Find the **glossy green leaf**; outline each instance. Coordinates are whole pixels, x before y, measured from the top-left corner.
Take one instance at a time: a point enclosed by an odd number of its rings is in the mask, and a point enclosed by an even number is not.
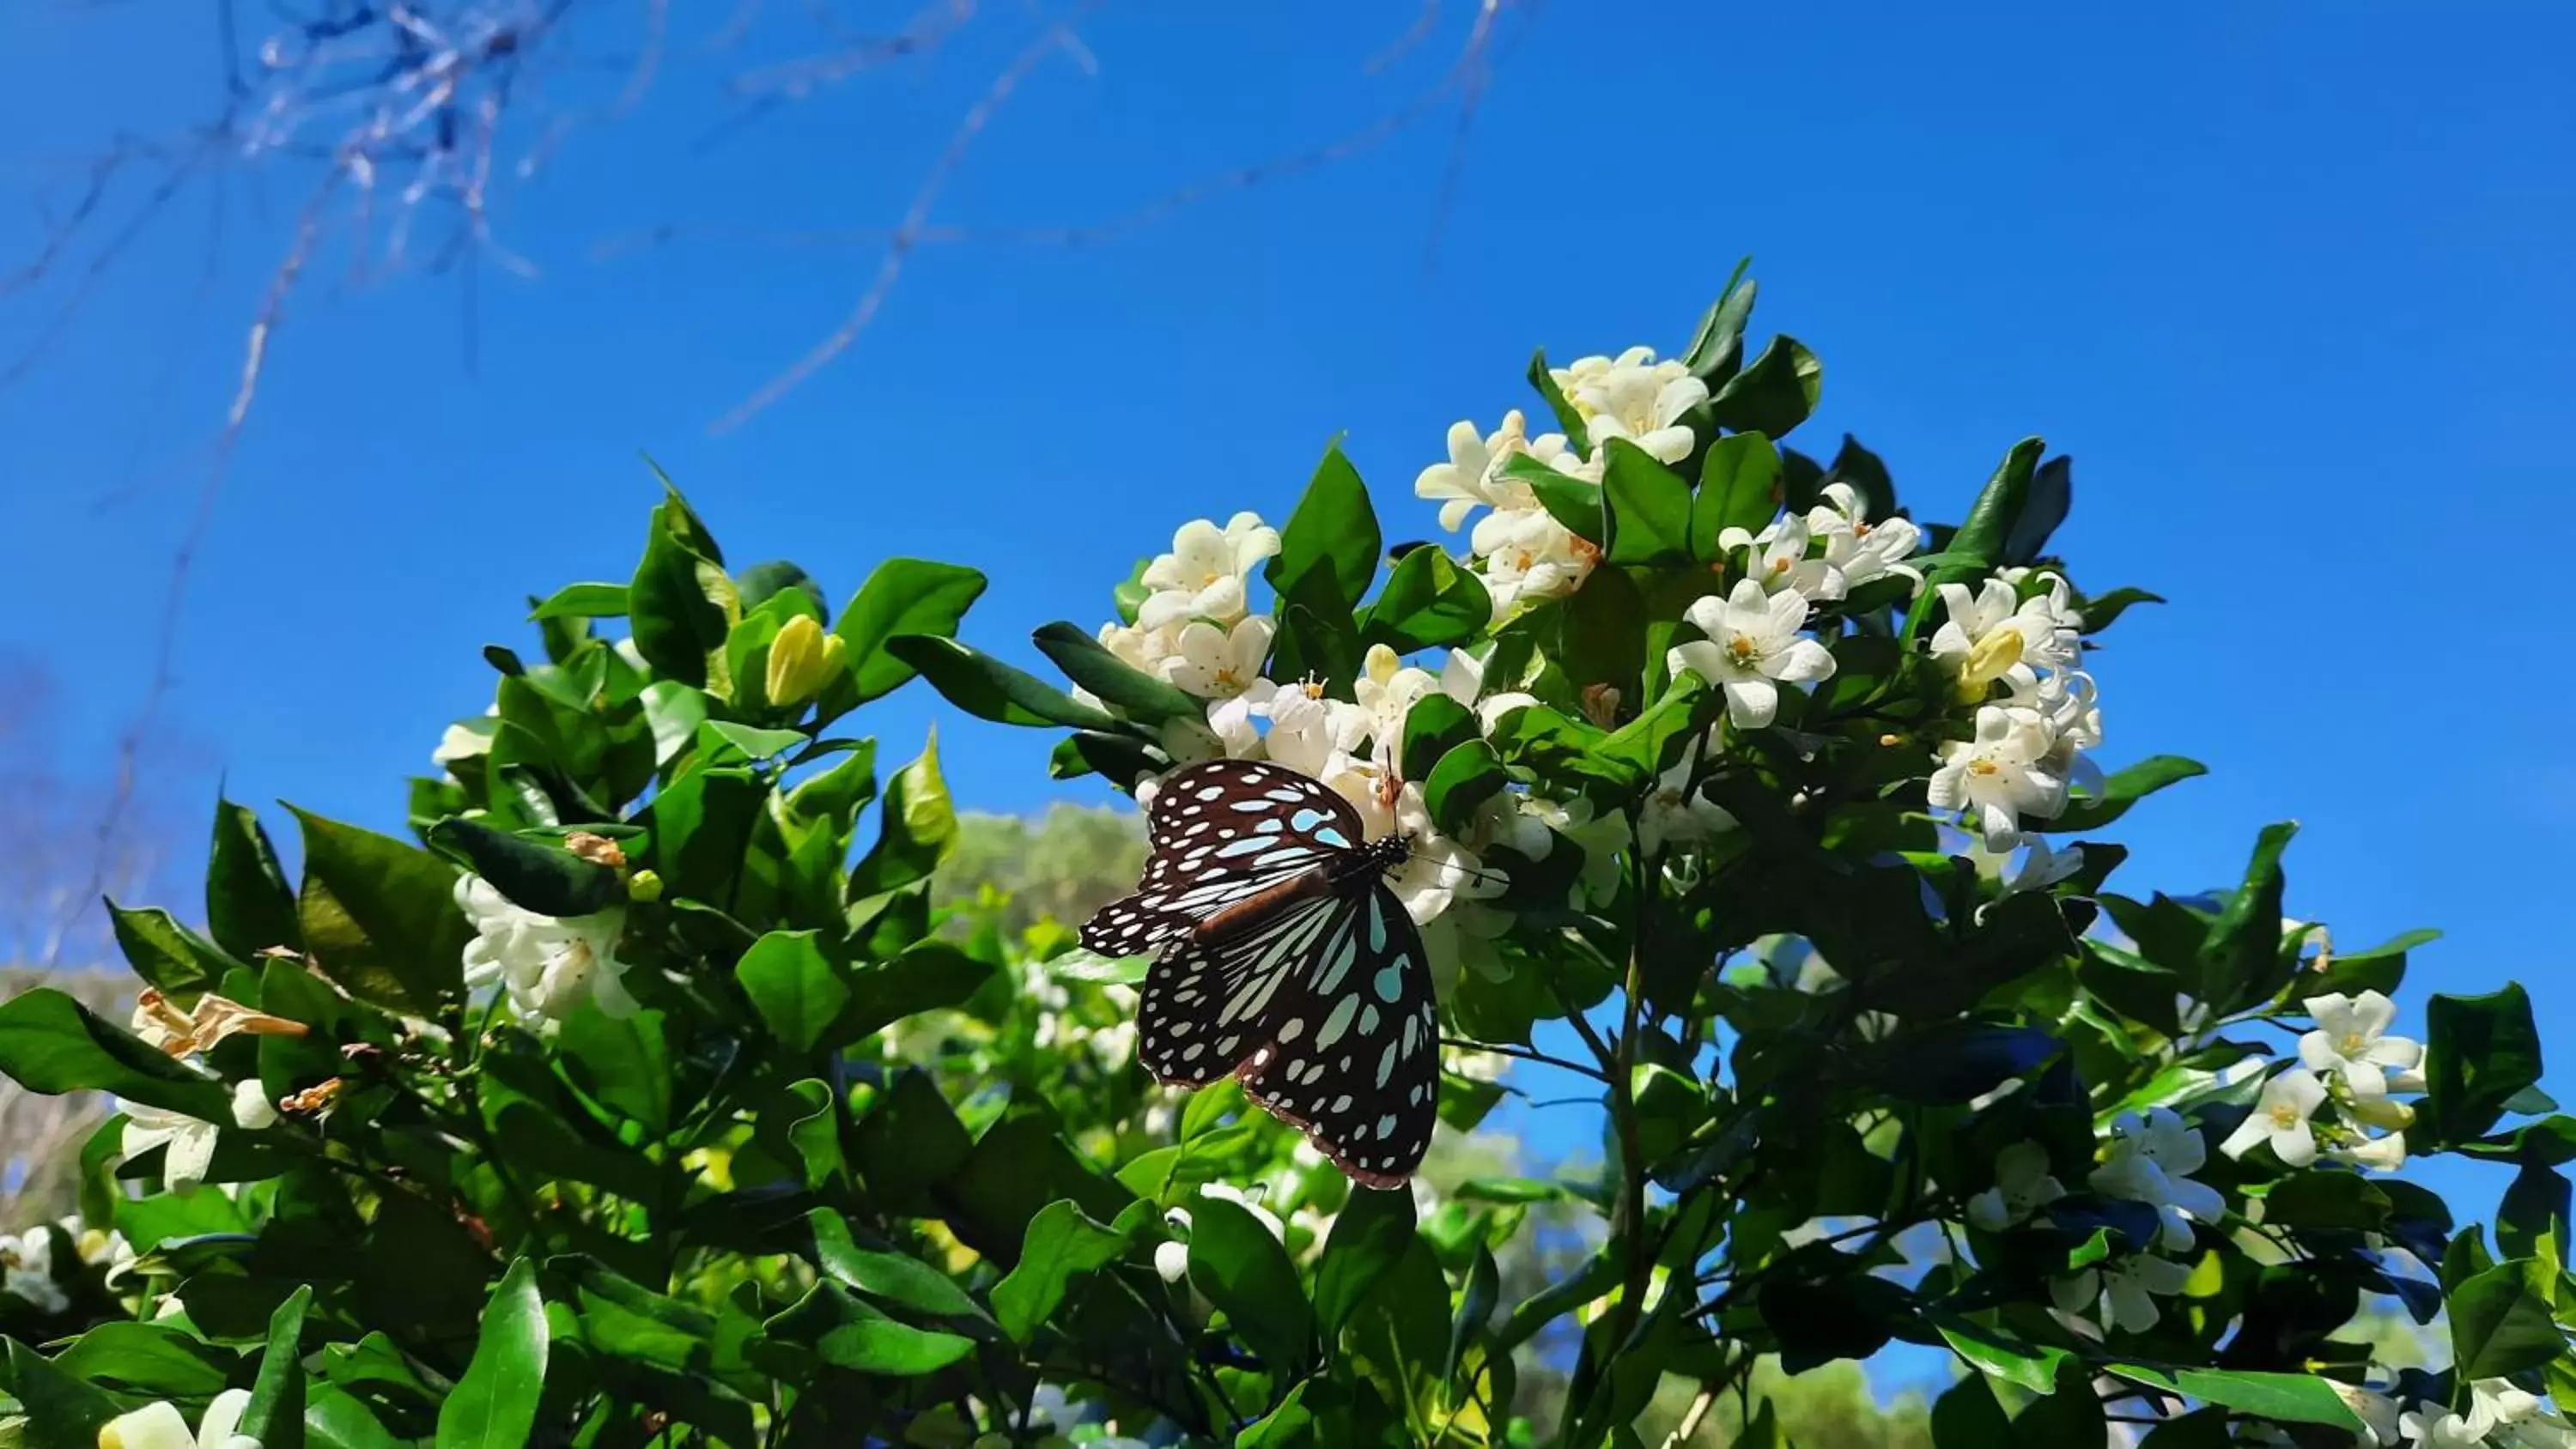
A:
[[[166,909],[128,910],[109,900],[106,904],[115,937],[129,966],[141,980],[184,1005],[218,982],[227,970],[244,969],[244,964],[228,956],[220,947],[177,922]]]
[[[1691,504],[1689,539],[1690,556],[1703,563],[1718,560],[1722,532],[1733,527],[1757,533],[1777,514],[1780,504],[1780,456],[1769,438],[1759,431],[1733,433],[1711,443],[1703,459],[1699,489]]]
[[[216,1122],[230,1121],[230,1094],[224,1084],[175,1060],[121,1028],[99,1018],[66,993],[50,988],[35,988],[0,1003],[0,1071],[35,1093],[53,1094],[91,1090]]]
[[[1393,567],[1377,601],[1370,607],[1362,630],[1364,644],[1385,644],[1400,654],[1467,644],[1488,623],[1492,610],[1490,597],[1477,574],[1459,566],[1443,549],[1427,543],[1405,552]]]
[[[455,1391],[440,1405],[435,1449],[522,1449],[530,1440],[548,1362],[549,1334],[532,1262],[520,1258],[505,1274],[482,1316],[475,1352]]]
[[[2020,514],[2015,518],[2002,543],[2001,558],[2007,565],[2026,566],[2040,558],[2049,538],[2068,515],[2071,507],[2071,460],[2063,455],[2043,462],[2034,473]]]
[[[1205,703],[1161,678],[1148,674],[1121,659],[1076,625],[1061,621],[1040,627],[1032,636],[1034,644],[1072,681],[1106,703],[1126,710],[1134,719],[1151,724],[1174,718],[1201,719]]]
[[[2082,631],[2088,635],[2100,632],[2109,627],[2130,608],[2140,604],[2162,604],[2167,602],[2162,596],[2135,587],[2124,587],[2086,598],[2081,611],[2084,620]]]
[[[1215,1305],[1252,1349],[1281,1372],[1308,1359],[1316,1319],[1284,1247],[1249,1211],[1231,1200],[1201,1196],[1193,1206],[1188,1251],[1190,1281]]]
[[[2098,793],[2074,798],[2055,819],[2031,822],[2030,828],[2058,834],[2080,833],[2099,829],[2122,817],[2136,802],[2176,782],[2208,774],[2205,764],[2180,756],[2158,755],[2143,760],[2108,775]]]
[[[305,1449],[306,1384],[301,1359],[301,1340],[307,1311],[314,1295],[310,1285],[300,1285],[274,1313],[250,1399],[235,1432],[258,1440],[262,1449]]]
[[[663,879],[666,897],[689,897],[708,902],[730,900],[767,793],[747,767],[692,767],[657,794],[640,821],[651,831],[650,867]]]
[[[1487,1333],[1499,1294],[1499,1268],[1484,1242],[1475,1242],[1468,1274],[1453,1319],[1451,1337],[1442,1378],[1456,1384],[1469,1348]]]
[[[118,1415],[118,1405],[102,1391],[75,1378],[22,1343],[8,1338],[5,1342],[8,1391],[28,1416],[20,1430],[23,1449],[96,1449],[99,1430]]]
[[[1453,833],[1463,833],[1475,810],[1503,790],[1508,781],[1500,756],[1490,744],[1478,738],[1459,745],[1443,754],[1424,785],[1424,802],[1436,826]]]
[[[625,617],[629,608],[629,585],[615,583],[583,582],[564,586],[534,607],[529,616],[531,621],[568,618],[602,618]]]
[[[721,665],[726,637],[739,611],[739,594],[723,569],[721,552],[682,496],[665,481],[666,497],[655,509],[642,558],[628,586],[626,597],[635,649],[660,676],[726,694],[729,681],[712,673]]]
[[[452,898],[459,871],[429,851],[296,809],[303,839],[303,879],[298,908],[305,944],[326,974],[353,994],[383,1006],[426,1015],[462,993],[462,952],[473,933]]]
[[[1613,438],[1605,442],[1606,463],[1603,486],[1609,534],[1605,561],[1614,565],[1642,565],[1688,558],[1692,548],[1692,496],[1689,484],[1661,462],[1625,439]]]
[[[955,813],[939,761],[936,731],[929,736],[923,754],[897,771],[889,782],[881,813],[883,830],[877,842],[851,873],[848,892],[854,900],[903,887],[927,877],[954,847],[957,831]]]
[[[1060,1306],[1074,1279],[1118,1260],[1154,1209],[1151,1203],[1138,1203],[1109,1226],[1090,1218],[1072,1199],[1059,1199],[1046,1205],[1029,1222],[1017,1264],[990,1292],[994,1315],[1006,1334],[1014,1341],[1025,1345]]]
[[[886,641],[886,652],[916,669],[945,700],[976,717],[998,723],[1025,726],[1063,725],[1083,729],[1116,730],[1120,722],[1100,709],[1082,702],[1029,674],[948,638],[905,634]]]
[[[1356,1190],[1335,1220],[1316,1270],[1313,1309],[1327,1342],[1333,1340],[1375,1283],[1384,1277],[1415,1239],[1415,1206],[1410,1193]]]
[[[898,557],[880,564],[844,611],[834,632],[846,642],[848,667],[824,693],[819,715],[827,720],[896,689],[912,677],[916,667],[886,646],[899,636],[952,636],[966,613],[987,587],[985,575],[969,567]]]
[[[2458,1142],[2484,1134],[2502,1114],[2506,1102],[2539,1080],[2543,1054],[2527,993],[2516,983],[2481,996],[2433,995],[2427,1005],[2428,1039],[2426,1057],[2428,1093],[2410,1137],[2427,1142]]]
[[[930,1374],[958,1361],[973,1350],[973,1340],[952,1333],[914,1328],[886,1316],[860,1317],[825,1334],[816,1347],[824,1360],[836,1366],[868,1373],[906,1377]]]
[[[788,560],[769,560],[743,570],[738,582],[742,606],[746,611],[758,609],[772,598],[792,590],[802,593],[810,604],[812,616],[827,626],[830,622],[829,605],[820,587],[802,567]]]
[[[53,1360],[55,1368],[78,1379],[146,1397],[176,1399],[209,1397],[226,1387],[232,1356],[171,1325],[111,1319],[86,1331]]]
[[[1951,577],[1983,573],[2002,563],[2006,542],[2028,504],[2032,481],[2046,444],[2034,436],[2015,444],[1981,491],[1945,552],[1958,562],[1940,572]]]
[[[1605,497],[1599,485],[1560,472],[1526,453],[1515,453],[1504,463],[1504,477],[1528,485],[1550,516],[1584,541],[1598,545],[1608,537]]]
[[[816,1208],[806,1216],[815,1247],[815,1261],[822,1271],[846,1286],[885,1301],[939,1316],[981,1318],[986,1316],[982,1307],[950,1278],[910,1256],[858,1248],[845,1221],[830,1209]]]
[[[206,888],[207,931],[224,951],[244,961],[271,947],[301,948],[302,938],[292,889],[283,872],[270,837],[251,809],[219,798],[213,832]]]
[[[2545,1365],[2568,1351],[2563,1336],[2553,1320],[2550,1304],[2532,1292],[2526,1262],[2508,1261],[2472,1275],[2449,1292],[2447,1305],[2456,1366],[2463,1376],[2472,1380],[2501,1377]]]
[[[795,1053],[809,1053],[828,1039],[831,1027],[851,1002],[852,992],[845,975],[824,956],[814,930],[768,932],[735,965],[735,974],[770,1032]]]
[[[1935,1319],[1935,1327],[1950,1348],[1981,1373],[2001,1378],[2037,1395],[2051,1392],[2062,1367],[2070,1360],[2062,1348],[2025,1343],[2003,1332],[1964,1317],[1946,1315]]]
[[[2210,928],[2200,952],[2200,984],[2195,996],[2223,1014],[2271,997],[2295,965],[2283,960],[2280,947],[2285,887],[2281,858],[2298,827],[2293,821],[2268,825],[2261,832],[2241,884]]]
[[[559,845],[495,829],[481,821],[458,817],[441,821],[428,832],[429,842],[470,866],[514,904],[540,914],[559,917],[585,916],[626,901],[626,889],[616,869],[580,857]]]
[[[1368,592],[1378,566],[1382,537],[1373,507],[1361,478],[1337,445],[1329,448],[1281,532],[1281,550],[1265,565],[1265,576],[1281,599],[1296,595],[1300,582],[1312,577],[1326,581],[1344,617],[1351,615]]]
[[[1751,363],[1714,392],[1709,404],[1710,414],[1718,424],[1731,432],[1759,432],[1773,439],[1783,438],[1812,414],[1821,393],[1821,363],[1807,348],[1789,336],[1777,335]]]
[[[1743,334],[1758,293],[1757,283],[1747,275],[1750,258],[1738,263],[1724,290],[1700,321],[1681,357],[1691,374],[1714,386],[1733,376],[1741,365]]]
[[[2184,1368],[2171,1370],[2114,1362],[2107,1369],[2121,1378],[2227,1407],[2243,1414],[2281,1422],[2316,1423],[2352,1430],[2362,1429],[2360,1420],[2326,1380],[2310,1374]]]

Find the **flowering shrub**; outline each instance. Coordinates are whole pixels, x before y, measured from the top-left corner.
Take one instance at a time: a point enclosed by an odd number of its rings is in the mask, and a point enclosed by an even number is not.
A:
[[[1554,431],[1460,423],[1415,485],[1449,536],[1390,548],[1357,473],[1331,452],[1290,518],[1191,522],[1115,589],[1112,620],[1037,631],[1061,689],[954,638],[983,577],[915,559],[886,562],[838,613],[792,564],[729,571],[703,523],[671,493],[629,582],[574,584],[533,605],[541,652],[494,647],[491,709],[450,727],[410,798],[411,842],[300,813],[297,879],[250,810],[218,808],[202,933],[162,910],[114,911],[144,995],[125,1026],[45,989],[0,1004],[0,1069],[35,1092],[113,1092],[122,1108],[80,1152],[81,1217],[0,1238],[0,1444],[399,1445],[1624,1444],[1668,1384],[1692,1396],[1675,1438],[1722,1420],[1767,1444],[1779,1425],[1755,1386],[1904,1340],[1953,1352],[1962,1373],[1931,1416],[1942,1446],[2103,1443],[2110,1421],[2152,1421],[2154,1449],[2235,1443],[2564,1444],[2566,1182],[2576,1127],[2538,1092],[2539,1044],[2522,992],[2429,999],[2422,1043],[2392,1032],[2409,939],[2354,952],[2284,915],[2286,824],[2263,832],[2239,887],[2214,899],[2114,892],[2119,817],[2199,766],[2161,755],[2106,774],[2089,640],[2147,594],[2084,590],[2047,543],[2070,503],[2067,464],[2018,444],[1954,526],[1912,521],[1879,459],[1848,439],[1828,465],[1778,445],[1814,405],[1819,365],[1787,338],[1744,356],[1752,284],[1732,286],[1678,359],[1635,349],[1529,374]],[[1366,1192],[1228,1081],[1182,1098],[1138,1070],[1135,1003],[1149,963],[1077,950],[1073,922],[931,890],[958,833],[934,744],[883,781],[852,713],[919,674],[968,715],[1062,732],[1056,775],[1102,774],[1143,801],[1182,763],[1260,758],[1322,780],[1405,855],[1389,884],[1424,933],[1443,1019],[1442,1122],[1474,1130],[1534,1060],[1589,1083],[1608,1121],[1598,1166]],[[2519,1166],[2492,1235],[2394,1172],[2443,1151]],[[2389,1305],[2449,1332],[2449,1369],[2376,1365],[2361,1325]]]

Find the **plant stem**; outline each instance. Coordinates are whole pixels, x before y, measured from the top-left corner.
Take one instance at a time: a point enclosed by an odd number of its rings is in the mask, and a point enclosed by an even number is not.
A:
[[[1603,1070],[1532,1049],[1505,1043],[1486,1043],[1458,1037],[1442,1036],[1441,1045],[1477,1051],[1489,1052],[1552,1066],[1597,1080],[1608,1081]]]

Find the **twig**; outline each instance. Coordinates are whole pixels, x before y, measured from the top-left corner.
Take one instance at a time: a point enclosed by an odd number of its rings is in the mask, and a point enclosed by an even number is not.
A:
[[[1476,1051],[1493,1053],[1552,1066],[1601,1081],[1607,1080],[1599,1069],[1532,1049],[1504,1043],[1486,1043],[1458,1037],[1442,1036],[1441,1045]]]

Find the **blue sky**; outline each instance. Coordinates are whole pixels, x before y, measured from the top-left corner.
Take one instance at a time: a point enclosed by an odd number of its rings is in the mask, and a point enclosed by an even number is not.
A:
[[[1523,405],[1526,356],[1676,346],[1742,254],[1764,285],[1755,332],[1792,331],[1824,358],[1824,411],[1795,441],[1822,453],[1848,428],[1885,457],[1918,514],[1954,518],[2006,446],[2033,431],[2076,458],[2077,509],[2058,541],[2085,587],[2147,586],[2174,602],[2131,614],[2097,658],[2111,762],[2175,751],[2213,769],[2124,821],[2127,889],[2196,890],[2234,877],[2260,824],[2296,817],[2290,904],[2353,946],[2435,924],[2406,996],[2523,981],[2562,1040],[2576,999],[2556,893],[2576,839],[2575,694],[2550,635],[2571,469],[2561,438],[2571,363],[2575,11],[2537,4],[2480,7],[2475,25],[2418,6],[1764,7],[1678,4],[1552,5],[1529,21],[1478,113],[1436,253],[1431,228],[1454,127],[1444,114],[1352,159],[1217,196],[1099,245],[925,247],[857,348],[739,431],[706,427],[819,338],[864,290],[878,251],[687,238],[601,260],[600,243],[652,224],[874,227],[893,221],[965,107],[1038,29],[1037,8],[992,12],[921,61],[848,83],[709,145],[729,62],[673,63],[629,120],[573,136],[550,172],[496,201],[496,230],[541,276],[481,275],[478,369],[466,372],[452,278],[352,279],[347,245],[325,246],[289,310],[189,594],[158,781],[183,803],[229,788],[388,826],[443,723],[489,697],[480,644],[518,638],[523,595],[630,569],[654,486],[634,455],[649,449],[688,490],[736,562],[791,556],[844,596],[876,559],[899,552],[980,564],[995,578],[968,636],[1020,660],[1035,624],[1104,617],[1109,586],[1188,516],[1285,512],[1327,439],[1343,431],[1395,539],[1436,529],[1408,487],[1451,421]],[[0,406],[17,607],[0,612],[0,647],[50,677],[47,739],[66,769],[96,773],[144,688],[166,575],[239,361],[239,338],[308,183],[282,172],[228,184],[219,254],[206,265],[211,190],[184,195]],[[1387,6],[1102,7],[1079,31],[1096,70],[1042,61],[957,170],[934,219],[984,229],[1102,221],[1182,183],[1320,143],[1399,105],[1437,78],[1461,21],[1380,74],[1362,64],[1404,27]],[[138,8],[53,4],[0,17],[0,126],[21,191],[118,126],[167,129],[212,98],[211,29]],[[975,807],[1032,810],[1055,798],[1039,735],[952,721],[942,731],[957,794]],[[876,714],[890,748],[918,740],[935,702],[910,691]],[[0,336],[13,356],[55,303],[0,298]],[[40,234],[25,208],[0,221],[0,257],[24,257]],[[2479,1206],[2501,1185],[2440,1169],[2431,1180]]]

